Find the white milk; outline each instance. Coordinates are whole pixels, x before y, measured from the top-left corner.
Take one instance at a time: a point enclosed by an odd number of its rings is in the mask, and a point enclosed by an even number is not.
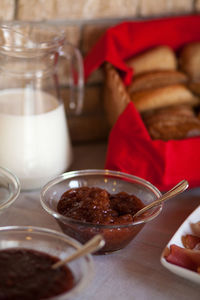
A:
[[[64,108],[63,104],[58,105],[58,101],[52,95],[38,90],[26,89],[8,89],[0,92],[0,166],[9,168],[13,173],[17,175],[21,183],[23,189],[34,189],[39,188],[51,179],[66,170],[70,165],[72,158],[71,146]]]

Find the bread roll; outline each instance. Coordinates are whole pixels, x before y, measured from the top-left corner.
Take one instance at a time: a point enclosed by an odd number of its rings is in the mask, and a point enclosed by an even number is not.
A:
[[[179,106],[181,105],[176,106],[162,109],[159,109],[148,115],[142,116],[145,124],[152,139],[160,139],[166,141],[173,139],[182,139],[188,137],[200,136],[200,120],[196,117],[192,107],[186,106]]]
[[[151,126],[146,126],[152,139],[160,139],[164,141],[167,141],[172,139],[176,140],[185,138],[189,137],[193,137],[200,136],[200,121],[192,119],[185,119],[179,118],[179,120],[164,120],[163,122],[159,122],[149,125]]]
[[[126,61],[126,64],[133,69],[134,73],[134,75],[140,74],[146,72],[158,70],[175,70],[177,66],[177,60],[174,52],[170,47],[166,46],[158,46],[153,48],[131,58]]]
[[[179,61],[180,69],[187,73],[192,81],[196,81],[200,80],[200,42],[192,42],[194,43],[189,43],[184,46],[181,52],[179,57]]]
[[[185,83],[188,81],[188,77],[185,73],[174,70],[167,70],[161,71],[163,70],[159,71],[153,71],[146,73],[144,73],[134,76],[132,82],[127,89],[129,93],[135,92],[148,89],[153,88],[161,87],[169,85],[181,83]]]
[[[184,104],[197,105],[199,102],[199,98],[193,95],[191,91],[185,86],[181,84],[175,84],[177,85],[172,85],[164,87],[153,89],[146,90],[134,93],[131,94],[131,99],[134,103],[139,112],[143,112],[149,110],[180,104]]]
[[[168,117],[169,115],[176,118],[178,115],[178,117],[182,116],[183,117],[187,117],[191,118],[196,117],[195,111],[193,107],[191,105],[185,104],[179,104],[181,105],[177,105],[166,107],[153,110],[145,111],[147,112],[142,113],[142,117],[145,122],[148,123],[154,122],[155,120],[160,121],[164,118]]]

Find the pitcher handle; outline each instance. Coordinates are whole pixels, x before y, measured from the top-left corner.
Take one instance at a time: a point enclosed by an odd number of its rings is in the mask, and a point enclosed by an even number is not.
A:
[[[84,89],[84,74],[83,61],[82,56],[80,50],[71,44],[67,42],[59,49],[59,54],[67,59],[69,63],[69,85],[70,89],[69,94],[70,95],[69,100],[69,108],[74,114],[78,115],[81,113],[83,105]]]

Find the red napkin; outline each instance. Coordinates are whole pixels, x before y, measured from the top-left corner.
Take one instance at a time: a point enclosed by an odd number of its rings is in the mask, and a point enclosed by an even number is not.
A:
[[[118,170],[138,176],[149,181],[161,190],[167,190],[183,179],[187,179],[191,187],[200,186],[200,137],[180,140],[171,140],[167,142],[159,140],[152,140],[149,135],[138,112],[136,110],[133,103],[129,103],[125,110],[118,119],[111,131],[109,136],[107,154],[105,168],[114,170]],[[84,60],[85,73],[86,79],[97,68],[104,62],[107,61],[114,65],[121,73],[124,79],[125,84],[129,84],[132,77],[132,72],[125,65],[124,60],[144,50],[157,45],[168,45],[177,51],[186,43],[193,41],[200,41],[200,15],[193,15],[153,20],[149,21],[126,22],[109,29],[97,43]]]
[[[200,137],[180,140],[171,140],[167,142],[156,140],[152,141],[143,123],[139,114],[136,110],[132,102],[131,102],[120,116],[111,131],[109,138],[105,168],[107,169],[116,170],[135,175],[145,179],[149,181],[162,191],[167,190],[183,179],[188,179],[191,188],[200,185]]]
[[[121,71],[125,84],[129,84],[132,77],[132,70],[125,65],[124,60],[138,53],[154,46],[163,45],[169,45],[175,50],[186,43],[193,41],[200,41],[200,15],[191,15],[189,16],[184,16],[169,18],[159,19],[148,21],[125,22],[114,27],[109,28],[103,36],[99,40],[92,49],[90,53],[84,58],[84,64],[85,78],[87,79],[90,74],[96,69],[101,66],[102,63],[106,61],[110,63]]]

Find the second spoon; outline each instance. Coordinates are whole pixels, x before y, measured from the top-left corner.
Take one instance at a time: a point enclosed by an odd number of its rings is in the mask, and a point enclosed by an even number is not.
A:
[[[160,197],[160,198],[154,201],[148,205],[141,209],[137,212],[134,214],[133,218],[137,217],[142,214],[146,212],[148,210],[154,207],[159,205],[163,202],[181,193],[187,189],[189,185],[187,180],[183,180],[181,181],[171,189]]]

